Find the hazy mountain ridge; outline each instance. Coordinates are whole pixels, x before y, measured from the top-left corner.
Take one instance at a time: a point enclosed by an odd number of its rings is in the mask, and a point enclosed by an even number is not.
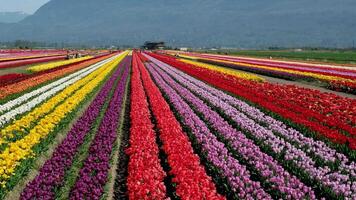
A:
[[[356,11],[356,1],[350,0],[337,1],[333,0],[317,0],[313,1],[305,0],[294,1],[286,0],[253,1],[249,0],[173,0],[169,1],[161,0],[132,0],[128,1],[120,0],[53,0],[40,8],[36,13],[17,24],[0,29],[0,40],[28,39],[41,41],[76,42],[99,44],[109,44],[114,43],[139,45],[148,40],[163,40],[172,45],[193,46],[225,46],[248,47],[285,46],[332,46],[347,47],[352,45],[356,30]]]
[[[19,22],[29,16],[29,14],[22,12],[0,12],[0,23],[14,23]]]

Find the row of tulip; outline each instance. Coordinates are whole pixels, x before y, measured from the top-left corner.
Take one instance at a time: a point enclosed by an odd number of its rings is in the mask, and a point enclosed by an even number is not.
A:
[[[346,98],[341,98],[336,95],[331,94],[327,94],[321,93],[315,90],[310,90],[312,91],[317,94],[312,96],[308,95],[308,97],[309,98],[314,98],[308,100],[318,100],[319,96],[322,95],[323,99],[327,99],[327,101],[330,101],[332,99],[336,99],[334,100],[336,104],[335,106],[338,106],[338,109],[343,110],[343,112],[339,112],[338,114],[340,114],[344,113],[344,116],[340,116],[344,119],[341,120],[349,120],[351,123],[355,120],[351,120],[349,118],[350,116],[352,117],[353,115],[349,115],[349,113],[344,111],[344,109],[348,109],[351,105],[352,107],[352,102],[349,102],[351,103],[345,105],[345,101],[346,102],[349,100]],[[326,109],[328,109],[328,106],[323,105],[324,102],[319,100],[318,104],[320,104],[323,106],[321,106],[316,109],[319,109],[323,111],[324,114],[331,112],[329,110],[325,112],[322,110]],[[298,94],[300,96],[306,95],[301,92],[302,91],[305,89],[301,88],[303,89],[294,93]],[[353,108],[352,110],[351,108],[351,112],[354,112]],[[307,92],[307,94],[311,93],[309,92]],[[297,88],[299,87],[294,87]],[[306,107],[307,108],[310,106]],[[340,107],[339,105],[340,103]],[[346,119],[345,117],[346,115]]]
[[[60,54],[44,55],[34,55],[22,56],[20,55],[14,56],[13,53],[11,53],[12,57],[9,57],[5,58],[7,57],[0,58],[0,62],[10,61],[19,60],[24,60],[28,59],[41,58],[55,56],[62,55],[64,54]]]
[[[28,76],[28,74],[12,73],[11,74],[7,74],[3,75],[0,76],[0,87],[8,84],[16,82],[22,79],[23,79]]]
[[[252,102],[287,119],[298,125],[296,127],[305,130],[302,126],[307,127],[319,134],[329,139],[335,143],[348,144],[351,149],[356,148],[355,139],[351,136],[355,134],[354,122],[356,121],[356,116],[355,100],[350,99],[327,93],[322,93],[318,91],[289,85],[279,85],[267,83],[259,83],[242,79],[227,75],[222,75],[214,71],[200,68],[179,61],[171,57],[155,54],[150,54],[155,57],[202,80]],[[343,150],[351,154],[348,150]]]
[[[327,83],[326,87],[337,90],[336,85],[343,85],[337,89],[344,92],[352,93],[356,93],[356,80],[355,82],[356,75],[356,71],[344,72],[340,72],[337,74],[332,74],[328,73],[333,69],[325,69],[315,70],[307,68],[298,68],[293,66],[287,67],[282,66],[274,64],[275,65],[270,65],[261,63],[257,64],[251,64],[252,61],[246,62],[240,62],[233,60],[228,60],[224,58],[215,57],[209,58],[202,57],[202,58],[197,57],[196,59],[200,61],[223,66],[229,67],[234,69],[238,69],[248,71],[265,75],[294,80],[302,79],[309,80],[319,80]]]
[[[27,100],[32,98],[49,90],[74,78],[79,75],[80,75],[97,66],[104,64],[104,63],[109,61],[111,59],[107,59],[103,61],[102,61],[83,69],[55,81],[44,86],[34,90],[12,100],[8,101],[0,106],[0,113],[2,113],[16,106],[21,104]],[[113,59],[112,57],[111,60]]]
[[[263,179],[271,184],[273,188],[277,188],[282,195],[285,195],[295,199],[306,198],[315,198],[315,197],[312,191],[298,180],[287,172],[272,158],[264,153],[251,141],[245,137],[243,133],[237,131],[231,126],[227,122],[200,99],[199,99],[186,89],[178,84],[166,74],[161,71],[157,70],[170,87],[176,90],[183,99],[190,105],[194,107],[196,111],[202,114],[202,118],[205,119],[210,126],[224,138],[230,142],[235,151],[246,160],[248,164],[255,167],[258,172],[263,178]],[[226,111],[227,114],[230,111]],[[250,149],[247,152],[246,149]],[[265,196],[260,198],[266,198]]]
[[[244,198],[271,199],[270,195],[265,192],[261,187],[260,183],[251,180],[251,173],[233,157],[224,144],[218,141],[217,137],[211,133],[206,124],[201,120],[199,118],[184,100],[161,79],[157,73],[153,71],[154,66],[147,66],[159,86],[169,98],[174,107],[183,119],[183,124],[190,128],[194,136],[197,140],[208,160],[214,168],[216,168],[219,172],[218,176],[226,178],[233,192],[231,193],[237,193],[237,198]],[[234,194],[227,194],[227,196],[234,196]],[[205,165],[209,165],[206,162]],[[229,193],[226,190],[225,193]]]
[[[201,165],[199,157],[194,152],[188,137],[183,131],[179,123],[170,109],[169,105],[165,100],[149,75],[142,62],[138,62],[137,66],[141,74],[142,82],[146,92],[152,113],[156,121],[156,125],[158,130],[159,138],[162,142],[162,149],[167,156],[167,162],[171,169],[169,173],[173,175],[172,183],[175,183],[175,192],[178,197],[182,199],[226,199],[217,193],[215,185],[210,177],[206,173],[204,166]]]
[[[37,103],[36,101],[43,101],[42,96],[35,98],[29,102],[13,110],[19,112],[24,111],[29,112],[22,116],[18,119],[13,121],[8,125],[4,127],[1,131],[0,144],[2,148],[7,147],[9,143],[13,142],[22,137],[30,130],[37,121],[48,114],[65,100],[70,97],[74,94],[84,86],[93,80],[105,70],[105,68],[100,68],[95,71],[95,69],[87,71],[91,74],[84,78],[82,76],[77,82],[63,90],[52,98],[46,101],[42,104],[36,107]],[[35,107],[35,109],[31,109]]]
[[[206,105],[202,101],[206,101],[212,106],[221,110],[233,121],[244,130],[248,130],[248,132],[270,147],[274,153],[278,154],[287,161],[290,160],[297,166],[308,173],[309,177],[322,182],[322,185],[327,186],[332,188],[335,194],[351,198],[355,198],[356,196],[352,196],[356,191],[356,184],[351,183],[353,179],[356,178],[355,163],[353,162],[350,163],[344,155],[335,154],[342,159],[336,161],[343,163],[331,171],[328,166],[317,166],[315,162],[317,158],[308,156],[303,152],[295,147],[282,137],[279,137],[273,134],[273,131],[259,125],[242,113],[219,97],[224,96],[223,94],[218,94],[222,96],[216,96],[210,93],[201,86],[196,86],[187,80],[186,76],[179,76],[171,72],[170,75],[176,79],[181,84],[198,95],[199,99],[186,89],[179,85],[166,74],[161,71],[161,76],[174,88],[191,105],[195,106],[198,112],[202,113],[217,132],[229,138],[227,139],[238,153],[243,156],[245,155],[245,159],[260,163],[255,166],[264,166],[263,170],[275,166],[272,174],[277,173],[277,168],[280,173],[283,168],[264,155],[252,142],[245,138],[243,134],[235,131],[233,128]],[[245,152],[240,150],[242,148],[250,148],[253,153],[249,155]],[[285,155],[281,154],[281,148],[287,151]],[[301,190],[298,195],[304,194],[305,190]],[[326,157],[326,159],[331,159],[335,162],[335,158]],[[302,198],[302,196],[293,196],[297,199]],[[335,177],[343,177],[340,179],[335,180]],[[270,127],[275,125],[269,122]],[[261,172],[262,176],[267,172]],[[298,180],[295,184],[301,184]],[[287,178],[278,180],[288,180]],[[293,194],[298,194],[295,190]],[[308,148],[307,152],[312,151]],[[315,142],[312,139],[310,143]],[[256,163],[250,163],[252,166]],[[285,137],[289,137],[286,133]],[[268,180],[268,177],[263,177]],[[283,189],[286,187],[282,185]],[[245,145],[242,143],[245,141]]]
[[[25,50],[7,49],[3,49],[1,50],[0,51],[0,62],[5,61],[16,60],[27,59],[44,57],[62,55],[63,55],[67,52],[64,50]]]
[[[200,62],[209,63],[215,65],[229,68],[234,69],[251,72],[254,73],[269,76],[283,79],[290,80],[297,80],[299,79],[312,80],[310,77],[299,74],[290,73],[285,71],[275,71],[271,72],[270,70],[263,68],[255,68],[248,66],[243,65],[239,65],[233,66],[234,64],[229,63],[220,61],[221,60],[212,60],[200,59],[196,59]]]
[[[11,100],[1,105],[0,106],[0,114],[1,112],[0,118],[1,120],[0,127],[2,127],[7,123],[12,120],[14,120],[16,116],[29,111],[33,108],[45,101],[49,98],[61,91],[69,86],[73,85],[75,83],[80,80],[85,81],[84,77],[87,77],[90,73],[92,78],[93,76],[92,72],[93,72],[113,60],[114,60],[114,57],[79,71],[63,78],[57,81],[51,83],[40,88],[25,94],[13,100]],[[80,87],[80,85],[76,84],[76,88]],[[77,89],[73,89],[70,91],[74,91]]]
[[[75,63],[78,63],[89,59],[93,57],[91,56],[86,56],[84,57],[78,58],[61,61],[55,62],[46,63],[46,64],[35,65],[31,67],[30,67],[26,69],[32,72],[38,72],[47,70],[52,69],[63,66]]]
[[[54,199],[56,195],[54,190],[62,186],[64,177],[67,170],[71,167],[75,157],[80,147],[83,143],[87,135],[90,131],[104,106],[105,102],[108,102],[111,98],[110,92],[116,87],[114,85],[117,79],[123,80],[120,76],[124,67],[128,64],[127,58],[121,62],[116,70],[100,91],[94,100],[93,100],[84,113],[73,126],[63,141],[55,150],[52,157],[46,161],[39,171],[38,175],[28,184],[21,194],[21,199],[32,199],[36,198],[47,199]]]
[[[49,62],[51,61],[64,60],[65,58],[64,54],[59,56],[54,56],[37,58],[27,59],[22,60],[18,60],[6,61],[0,62],[0,69],[11,68],[28,65],[32,65],[35,64]]]
[[[156,143],[156,134],[153,129],[153,125],[150,118],[151,117],[146,95],[143,87],[139,70],[137,64],[138,60],[136,56],[134,56],[132,66],[131,89],[131,99],[130,122],[131,125],[130,130],[129,148],[125,151],[129,157],[128,168],[127,185],[128,195],[129,199],[165,199],[166,195],[166,188],[164,182],[166,175],[160,163],[159,154],[159,149]]]
[[[331,81],[327,87],[332,90],[337,91],[353,94],[356,94],[356,84],[352,82],[344,81]]]
[[[0,154],[0,168],[3,169],[0,173],[0,183],[4,189],[8,186],[7,182],[11,182],[11,178],[16,175],[16,169],[21,167],[21,164],[25,161],[34,157],[35,155],[32,149],[41,143],[41,141],[54,131],[59,129],[63,126],[60,126],[62,120],[63,120],[83,102],[92,91],[100,85],[123,58],[126,54],[123,55],[116,58],[115,62],[111,62],[104,66],[103,71],[90,81],[68,98],[64,99],[60,96],[57,97],[64,102],[58,105],[49,113],[41,118],[25,132],[26,134],[20,139],[9,144]],[[22,166],[26,168],[30,166]]]
[[[176,79],[179,80],[183,80],[180,83],[186,87],[192,87],[196,86],[194,89],[201,92],[208,92],[207,95],[212,95],[218,97],[220,101],[225,103],[236,108],[255,121],[268,128],[268,129],[293,142],[293,144],[306,151],[311,152],[316,155],[323,159],[325,163],[335,163],[333,164],[341,163],[341,165],[345,165],[351,161],[346,156],[327,146],[328,145],[321,141],[316,141],[311,138],[306,137],[300,132],[294,129],[289,127],[284,123],[273,118],[267,115],[260,110],[238,99],[233,97],[198,80],[185,74],[177,69],[170,67],[167,64],[163,63],[156,59],[149,57],[153,62],[160,66],[165,66],[164,70]],[[187,84],[190,82],[191,84]]]
[[[48,81],[55,80],[59,78],[79,70],[94,64],[98,62],[106,59],[112,56],[113,55],[107,55],[100,57],[96,58],[86,61],[82,63],[71,66],[61,69],[53,71],[52,70],[36,73],[32,76],[26,76],[26,79],[3,86],[0,86],[0,100],[6,100],[11,97],[16,95],[22,92],[27,92],[27,90],[48,82]]]
[[[322,81],[326,83],[325,87],[333,90],[347,93],[356,94],[356,83],[355,78],[345,78],[332,76],[328,75],[318,74],[310,72],[301,72],[297,71],[297,72],[289,70],[282,69],[274,70],[274,68],[266,67],[245,66],[249,64],[240,65],[239,63],[232,63],[224,61],[225,62],[214,60],[207,60],[203,59],[202,62],[212,63],[213,64],[220,65],[232,68],[241,69],[243,70],[270,76],[287,79],[294,80],[302,79],[305,80],[318,80]]]
[[[80,171],[74,187],[73,187],[70,195],[70,199],[83,199],[85,198],[99,200],[104,192],[104,187],[108,179],[108,174],[110,167],[110,162],[114,144],[117,139],[117,133],[119,126],[120,116],[123,104],[123,101],[126,89],[130,65],[127,61],[120,81],[115,91],[96,134],[89,148],[89,154],[83,164],[83,166]]]
[[[293,70],[305,72],[311,72],[319,74],[334,76],[343,78],[350,79],[356,78],[356,73],[354,69],[338,66],[332,66],[328,65],[320,66],[316,64],[299,63],[295,63],[276,61],[266,60],[247,58],[239,58],[231,56],[208,55],[204,54],[198,55],[200,54],[193,54],[199,57],[206,58],[222,60],[229,61],[246,64],[259,65],[278,68],[284,69],[288,69]]]
[[[240,72],[232,69],[221,67],[204,63],[191,60],[181,59],[180,61],[190,64],[192,64],[198,67],[216,71],[221,73],[230,75],[235,76],[235,77],[253,81],[264,82],[265,80],[257,75]]]
[[[77,65],[83,62],[86,62],[90,60],[91,60],[109,55],[110,54],[103,54],[99,55],[96,55],[96,56],[86,60],[82,61],[82,62],[78,62],[66,65],[63,65],[59,67],[54,68],[41,71],[37,72],[27,73],[18,74],[16,73],[12,73],[1,76],[0,77],[0,88],[5,86],[8,85],[16,83],[22,81],[26,79],[33,78],[33,77],[48,73],[59,70]]]

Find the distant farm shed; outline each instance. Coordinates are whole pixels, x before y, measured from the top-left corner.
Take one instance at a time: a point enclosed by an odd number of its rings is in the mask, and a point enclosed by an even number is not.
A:
[[[148,50],[163,49],[165,48],[165,42],[151,42],[147,41],[142,47],[144,49]]]

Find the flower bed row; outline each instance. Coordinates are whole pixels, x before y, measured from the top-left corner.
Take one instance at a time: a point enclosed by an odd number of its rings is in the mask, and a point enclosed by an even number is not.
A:
[[[300,74],[292,73],[287,71],[273,70],[267,68],[259,67],[253,67],[244,65],[240,65],[236,63],[232,62],[216,60],[208,59],[197,59],[197,61],[210,64],[217,65],[233,69],[241,70],[250,72],[263,75],[279,78],[289,80],[293,80],[293,81],[302,79],[314,81],[317,80],[304,74]]]
[[[80,58],[79,58],[62,61],[54,62],[43,64],[33,66],[26,69],[32,72],[38,72],[47,70],[52,69],[63,66],[68,65],[75,63],[81,62],[92,58],[92,56],[88,56]]]
[[[174,176],[172,182],[176,184],[176,194],[182,199],[225,199],[217,193],[215,186],[210,177],[206,174],[205,169],[200,163],[200,159],[194,152],[188,137],[183,131],[179,123],[176,119],[169,106],[161,94],[159,90],[150,77],[142,62],[138,62],[138,66],[141,72],[142,80],[151,108],[153,115],[157,122],[157,127],[159,131],[159,137],[163,144],[162,148],[166,154],[168,163],[171,168],[170,173]]]
[[[37,58],[21,60],[8,61],[0,62],[0,69],[10,68],[22,66],[26,65],[30,65],[39,63],[43,63],[52,61],[61,60],[65,59],[65,56],[61,56],[63,55],[59,56],[53,56],[49,57]]]
[[[334,76],[348,79],[352,79],[356,78],[356,74],[355,70],[338,68],[330,66],[329,67],[323,66],[308,65],[304,64],[293,63],[285,63],[273,61],[260,60],[252,59],[248,59],[238,58],[230,56],[204,55],[195,54],[195,56],[211,59],[216,59],[226,61],[230,61],[238,63],[245,64],[259,65],[271,67],[279,69],[287,69],[304,72],[309,72],[319,74]]]
[[[349,93],[353,94],[356,93],[356,82],[354,77],[348,78],[334,76],[321,74],[318,74],[314,72],[300,71],[295,71],[287,69],[276,69],[274,68],[255,65],[246,64],[242,64],[234,62],[217,60],[207,59],[197,59],[200,61],[227,67],[230,68],[248,71],[269,76],[291,80],[297,80],[304,79],[302,80],[320,81],[324,82],[326,87],[332,90]]]
[[[337,91],[344,92],[356,95],[356,83],[349,82],[345,81],[330,81],[328,87],[329,89]]]
[[[116,158],[116,169],[114,173],[116,172],[116,176],[111,176],[114,180],[113,188],[114,192],[112,194],[112,200],[127,200],[129,195],[128,188],[128,166],[130,158],[126,151],[128,150],[130,143],[130,137],[131,117],[130,118],[131,107],[131,79],[128,83],[126,94],[127,93],[125,101],[125,107],[124,105],[125,110],[123,114],[125,116],[122,122],[121,132],[119,142],[120,144],[118,150],[118,155]],[[114,167],[115,161],[112,166]],[[149,165],[146,165],[146,169],[147,167]],[[138,137],[141,138],[143,137]]]
[[[269,195],[262,190],[260,183],[251,180],[251,175],[244,165],[241,165],[228,151],[224,144],[218,141],[215,135],[212,134],[205,123],[199,119],[199,118],[184,100],[178,95],[167,85],[153,71],[153,67],[149,66],[148,67],[159,87],[164,91],[179,114],[183,119],[182,123],[189,128],[201,147],[206,158],[212,164],[204,163],[210,167],[215,168],[218,174],[216,175],[226,179],[231,188],[231,191],[223,191],[230,197],[244,198],[271,199]],[[219,182],[216,184],[224,184]]]
[[[213,85],[237,95],[246,99],[280,115],[285,118],[298,124],[303,125],[320,134],[334,142],[343,144],[347,143],[351,149],[356,149],[356,144],[355,139],[350,135],[355,135],[355,129],[353,125],[356,120],[356,114],[355,101],[347,98],[340,97],[336,95],[323,93],[313,90],[291,86],[285,86],[266,83],[261,84],[232,77],[227,75],[223,76],[213,71],[195,67],[194,65],[189,65],[170,57],[154,54],[151,55],[169,64]],[[345,130],[348,134],[343,134]]]
[[[12,80],[9,76],[9,78],[5,75],[3,79],[2,80],[2,76],[0,76],[0,88],[3,87],[5,87],[7,85],[13,84],[27,79],[42,75],[48,73],[60,70],[71,67],[77,65],[81,64],[81,63],[90,61],[91,60],[95,60],[99,58],[103,58],[104,59],[108,58],[108,54],[103,54],[92,58],[78,62],[66,65],[62,65],[62,66],[38,72],[22,74],[22,76],[17,76],[14,74],[15,78],[14,76]],[[12,75],[11,73],[10,76]]]
[[[117,138],[118,127],[121,116],[120,117],[128,77],[130,64],[126,62],[125,68],[121,79],[115,91],[96,134],[89,148],[89,154],[83,164],[83,166],[80,171],[74,187],[73,187],[70,195],[70,199],[82,199],[86,198],[93,199],[100,199],[104,192],[104,187],[108,179],[108,172],[110,168],[110,160],[114,144]]]
[[[60,54],[44,55],[32,55],[32,56],[30,55],[26,56],[16,55],[12,53],[13,57],[7,57],[9,58],[4,57],[0,57],[0,62],[5,62],[9,61],[22,60],[32,59],[39,58],[50,57],[62,55],[64,54]]]
[[[242,61],[238,58],[229,57],[209,56],[205,55],[193,54],[195,56],[188,56],[182,55],[181,57],[190,59],[194,59],[198,60],[202,62],[214,64],[256,73],[290,80],[296,80],[300,79],[309,80],[320,80],[326,83],[325,86],[326,87],[333,90],[350,93],[356,93],[356,81],[353,80],[356,78],[356,73],[354,70],[338,69],[328,68],[324,67],[322,68],[306,67],[286,64],[270,63],[259,61],[254,60]]]
[[[32,110],[35,107],[58,93],[62,94],[60,99],[62,99],[67,95],[69,95],[85,84],[92,79],[99,73],[105,69],[101,68],[106,65],[105,64],[116,61],[112,58],[105,61],[106,62],[99,63],[88,68],[79,71],[66,77],[40,88],[8,102],[0,106],[0,113],[3,113],[0,117],[1,120],[0,127],[2,127],[7,123],[12,120],[17,116]],[[48,111],[55,107],[60,101],[49,101],[45,103],[52,106],[45,107]],[[41,115],[39,111],[46,111],[39,106],[36,111],[32,111],[36,113],[36,115],[40,116]],[[22,127],[26,127],[26,124],[20,123]],[[0,132],[4,133],[6,131],[4,129]],[[28,119],[24,121],[31,122]],[[12,133],[14,131],[8,131]]]
[[[82,74],[73,79],[73,84],[66,88],[62,91],[57,94],[55,93],[59,91],[55,89],[45,93],[20,106],[1,116],[2,121],[5,125],[9,120],[13,121],[2,128],[1,132],[0,143],[2,148],[5,145],[10,142],[14,142],[18,138],[22,138],[33,126],[40,119],[48,114],[65,100],[70,97],[74,94],[84,86],[94,79],[99,75],[105,71],[105,66],[110,66],[115,60],[111,61],[106,64],[94,66],[93,68]],[[47,96],[51,96],[55,94],[55,96],[47,100]],[[20,115],[19,116],[15,118],[16,115]],[[20,114],[24,113],[24,115]],[[16,118],[13,120],[11,119]]]
[[[112,58],[107,58],[107,59],[96,63],[86,68],[80,70],[76,72],[55,81],[37,89],[35,89],[30,92],[26,93],[21,96],[17,97],[16,99],[10,100],[0,106],[0,113],[4,113],[3,112],[12,108],[15,106],[20,104],[35,96],[40,94],[53,88],[69,81],[77,76],[82,74],[100,65],[102,65],[112,60],[115,57],[110,57]]]
[[[61,104],[54,108],[54,110],[36,122],[36,125],[31,128],[24,137],[17,141],[9,144],[9,145],[5,150],[1,152],[0,157],[0,166],[3,170],[0,175],[1,184],[3,187],[3,189],[7,187],[7,183],[11,181],[12,176],[17,176],[16,169],[22,167],[22,163],[31,158],[35,156],[32,150],[33,148],[41,143],[41,141],[54,131],[58,129],[60,125],[62,120],[79,106],[87,97],[92,91],[100,85],[117,65],[121,58],[119,57],[116,62],[108,64],[103,72],[98,75],[98,76],[68,98]],[[23,167],[29,167],[28,165]]]
[[[33,50],[29,51],[17,50],[0,50],[0,62],[16,60],[21,60],[37,58],[49,57],[63,55],[67,52],[63,50]]]
[[[241,72],[231,69],[217,66],[195,61],[182,59],[181,61],[190,64],[194,64],[195,66],[207,69],[216,71],[221,73],[231,75],[240,78],[248,80],[256,81],[261,82],[265,81],[264,79],[256,75],[252,74],[245,73]]]
[[[174,88],[192,105],[207,118],[208,123],[212,125],[215,129],[223,135],[228,136],[227,140],[231,142],[231,146],[238,151],[239,155],[245,155],[248,162],[252,161],[261,163],[258,166],[264,165],[265,169],[269,168],[273,169],[273,166],[278,166],[269,159],[255,147],[253,143],[245,138],[241,133],[235,131],[220,117],[206,105],[201,101],[203,100],[212,106],[219,109],[233,121],[242,129],[247,131],[265,145],[267,145],[275,154],[279,154],[285,161],[291,161],[299,168],[306,172],[310,178],[319,181],[322,187],[331,187],[334,193],[328,194],[328,189],[320,189],[320,193],[325,196],[329,195],[332,196],[335,194],[352,198],[356,197],[351,195],[356,192],[353,188],[352,181],[356,178],[355,163],[351,163],[342,155],[336,155],[342,159],[336,161],[343,163],[335,169],[331,170],[327,165],[323,166],[317,166],[315,162],[318,158],[307,156],[306,153],[302,152],[286,140],[273,134],[273,131],[269,131],[265,128],[259,125],[231,106],[226,103],[221,99],[198,86],[193,85],[182,77],[172,75],[182,84],[200,96],[200,100],[184,88],[178,85],[170,77],[161,73],[161,74],[168,83]],[[250,148],[253,153],[249,155],[239,149],[244,148]],[[275,168],[273,175],[280,171],[281,166]],[[281,152],[282,147],[286,151],[285,155]],[[342,180],[335,179],[335,177],[342,177]],[[286,177],[278,180],[288,180]],[[294,198],[301,198],[301,196],[294,196]],[[298,195],[304,193],[303,189]],[[249,163],[253,166],[256,163]],[[265,171],[260,174],[266,174]],[[309,149],[307,152],[313,150]],[[243,144],[245,140],[245,146]],[[294,192],[293,194],[298,194]]]
[[[34,180],[30,182],[22,192],[21,195],[21,199],[32,199],[36,198],[49,199],[55,199],[55,194],[54,189],[61,186],[66,171],[72,164],[75,156],[89,131],[93,125],[105,103],[107,101],[111,99],[110,92],[113,90],[116,79],[118,79],[124,66],[128,63],[124,60],[119,65],[115,72],[105,84],[96,97],[91,103],[79,120],[76,122],[68,133],[66,137],[54,152],[52,157],[42,166]]]
[[[247,162],[248,165],[260,174],[262,180],[272,185],[271,187],[280,193],[280,195],[290,196],[292,198],[298,199],[307,197],[311,198],[315,198],[313,192],[296,178],[292,176],[286,171],[271,157],[261,152],[261,150],[251,141],[245,137],[242,133],[235,130],[221,117],[201,100],[196,97],[189,91],[178,84],[172,79],[161,71],[159,73],[169,86],[177,91],[181,97],[185,99],[187,103],[193,107],[211,127],[215,131],[219,133],[224,139],[229,141],[236,152],[237,151],[238,155],[243,157],[243,161]],[[170,92],[174,92],[172,88]],[[247,152],[246,149],[250,149]],[[289,188],[286,191],[285,188]],[[262,196],[261,198],[267,198]]]
[[[250,72],[263,75],[276,77],[279,78],[289,80],[295,80],[302,79],[311,80],[311,78],[307,76],[299,74],[295,74],[282,71],[272,71],[268,69],[258,67],[254,67],[243,65],[238,65],[235,63],[229,61],[225,61],[214,59],[208,59],[197,57],[184,56],[180,56],[180,57],[189,59],[190,60],[195,60],[197,61],[193,64],[197,67],[196,63],[204,63],[217,66],[224,67],[233,71],[233,70],[237,69],[238,70]],[[184,59],[181,59],[181,61],[190,64],[192,64],[192,62]]]
[[[299,102],[295,102],[306,109],[311,109],[319,112],[325,116],[320,116],[316,119],[327,123],[331,123],[336,120],[330,120],[330,117],[335,117],[328,114],[332,113],[338,116],[343,123],[347,124],[356,125],[355,120],[356,122],[356,109],[354,105],[356,101],[341,97],[337,95],[323,93],[316,90],[307,89],[294,86],[279,86],[272,84],[266,83],[262,85],[267,88],[273,87],[273,91],[279,92],[279,95],[289,95],[290,89],[298,98],[288,100],[293,100],[293,102],[299,100]],[[239,79],[231,79],[231,81],[239,81]],[[309,102],[317,102],[314,104],[310,103],[306,104]],[[345,131],[353,132],[350,129]],[[303,106],[302,101],[306,101]],[[323,117],[328,119],[323,121]],[[331,106],[330,102],[333,101],[332,106]],[[227,75],[226,77],[228,80],[229,78]],[[190,66],[196,66],[194,65],[187,65]],[[242,79],[241,82],[245,82]],[[311,117],[316,117],[315,115]]]
[[[51,70],[38,73],[28,76],[24,77],[27,79],[21,80],[18,82],[12,83],[4,86],[0,86],[0,100],[3,100],[11,97],[19,93],[23,92],[27,90],[45,83],[49,81],[57,79],[66,75],[77,71],[106,59],[112,56],[113,55],[109,55],[97,58],[96,58],[86,61],[83,62],[79,64],[72,65],[65,67],[62,69],[55,70],[53,69]]]
[[[21,74],[17,73],[13,73],[11,74],[1,75],[0,78],[0,86],[3,86],[11,83],[16,82],[20,80],[23,80],[26,76],[27,78],[28,74]]]
[[[131,146],[125,151],[129,156],[127,184],[128,195],[129,199],[165,199],[166,195],[166,188],[163,181],[166,175],[161,165],[160,165],[158,145],[156,143],[156,134],[153,129],[153,125],[150,118],[150,113],[144,89],[142,85],[140,73],[137,64],[138,60],[136,56],[134,56],[132,66],[131,89],[131,99],[130,124],[131,122],[129,145]]]
[[[311,138],[306,137],[300,132],[294,129],[289,127],[284,123],[273,118],[265,114],[261,111],[255,107],[251,106],[244,102],[225,93],[206,84],[174,68],[151,57],[150,58],[153,62],[171,76],[177,80],[180,80],[181,84],[188,88],[192,88],[197,91],[204,94],[202,96],[213,96],[217,97],[222,104],[226,103],[230,106],[236,108],[247,116],[275,133],[277,133],[282,137],[287,139],[292,142],[294,146],[297,146],[305,151],[310,152],[322,159],[326,163],[335,163],[333,164],[341,163],[341,165],[345,165],[351,161],[344,155],[339,153],[335,150],[327,146],[324,142],[320,141],[316,141]]]

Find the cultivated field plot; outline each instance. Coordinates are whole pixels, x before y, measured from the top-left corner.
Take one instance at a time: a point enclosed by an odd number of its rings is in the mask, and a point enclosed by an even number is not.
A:
[[[249,58],[220,55],[200,54],[188,53],[178,54],[182,58],[199,61],[210,64],[224,66],[230,68],[259,74],[283,79],[297,81],[299,80],[315,84],[335,91],[339,91],[354,94],[356,94],[356,67],[319,64],[311,64],[296,62],[278,61],[263,59]],[[175,54],[174,50],[171,54]]]
[[[0,75],[0,199],[156,199],[208,200],[213,199],[356,199],[356,101],[354,97],[356,86],[356,69],[352,67],[268,60],[221,55],[168,51],[100,51],[89,51],[84,57],[64,60],[66,52],[39,52],[32,55],[13,53],[0,61],[4,68],[20,68],[26,65],[26,73]],[[305,88],[298,85],[271,83],[269,77],[294,81],[303,81],[318,89]],[[52,57],[59,57],[54,60],[44,60]],[[19,65],[11,62],[25,62]]]

